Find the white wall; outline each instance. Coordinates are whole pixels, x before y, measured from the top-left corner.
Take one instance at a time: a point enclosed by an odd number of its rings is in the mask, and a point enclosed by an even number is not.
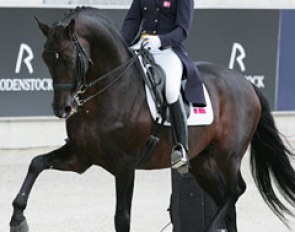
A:
[[[54,147],[63,145],[66,138],[65,121],[54,117],[47,117],[25,118],[0,118],[0,150],[7,149],[23,149],[45,147]],[[295,144],[295,133],[294,135],[295,127],[294,119],[295,117],[295,112],[275,112],[274,115],[277,125],[279,129],[286,137],[291,143]]]
[[[14,5],[17,6],[34,5],[38,5],[43,4],[44,1],[42,0],[29,0],[25,1],[15,0],[0,0],[0,6],[12,5],[13,7]]]
[[[67,137],[65,127],[65,121],[54,117],[35,117],[25,118],[27,117],[19,118],[0,118],[0,149],[22,149],[44,147],[53,147],[62,145]]]
[[[195,0],[195,5],[196,3],[197,7],[204,8],[259,8],[263,9],[274,8],[276,9],[281,8],[295,8],[295,1],[293,0]]]
[[[197,8],[255,8],[266,9],[271,8],[275,9],[294,8],[295,10],[295,0],[195,0],[195,4]],[[28,6],[37,5],[66,5],[70,4],[75,5],[77,4],[82,5],[106,5],[110,6],[115,5],[120,5],[125,7],[129,6],[132,0],[29,0],[25,1],[17,0],[0,0],[0,6],[23,6],[30,5]]]

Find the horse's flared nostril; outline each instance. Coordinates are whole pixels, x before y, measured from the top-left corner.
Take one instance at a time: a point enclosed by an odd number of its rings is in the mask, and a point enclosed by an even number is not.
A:
[[[70,106],[63,108],[57,107],[53,105],[53,109],[54,115],[60,118],[67,118],[71,111],[71,107]]]
[[[65,118],[66,117],[66,113],[64,111],[60,110],[54,110],[55,117],[56,116],[59,118]]]
[[[72,114],[73,108],[71,106],[67,106],[62,109],[54,109],[54,113],[57,117],[62,118],[69,118]]]
[[[58,102],[53,101],[52,106],[54,113],[54,115],[60,118],[68,118],[74,114],[76,112],[74,104],[72,104],[72,101],[70,99],[66,101],[65,104]]]
[[[65,112],[67,115],[71,115],[70,114],[72,111],[72,106],[69,105],[65,107]]]

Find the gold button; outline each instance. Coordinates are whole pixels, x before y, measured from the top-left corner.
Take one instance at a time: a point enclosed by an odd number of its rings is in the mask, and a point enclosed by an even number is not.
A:
[[[153,30],[153,34],[156,34],[158,32],[154,31]]]
[[[145,34],[146,34],[146,30],[143,30],[142,33]]]
[[[144,11],[147,11],[148,7],[147,9],[147,6],[144,6]]]
[[[155,19],[154,22],[157,23],[158,23],[158,19]]]

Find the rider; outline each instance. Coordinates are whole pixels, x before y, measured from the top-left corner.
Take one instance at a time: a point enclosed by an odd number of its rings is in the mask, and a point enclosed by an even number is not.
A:
[[[156,62],[164,69],[166,76],[166,85],[165,89],[166,99],[170,109],[172,129],[175,147],[173,147],[171,157],[172,168],[188,167],[188,143],[187,118],[180,92],[182,76],[184,70],[187,78],[187,84],[185,90],[185,99],[197,106],[202,107],[206,105],[199,72],[193,62],[187,55],[183,43],[188,34],[192,24],[194,9],[194,0],[133,0],[133,1],[124,21],[122,29],[122,33],[129,46],[137,49],[142,42],[144,40],[154,57]]]

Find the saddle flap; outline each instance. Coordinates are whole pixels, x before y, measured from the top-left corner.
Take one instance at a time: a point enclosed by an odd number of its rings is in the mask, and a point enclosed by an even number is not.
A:
[[[206,107],[194,107],[190,102],[187,106],[188,111],[189,111],[187,123],[188,126],[194,126],[209,125],[213,122],[214,118],[214,115],[212,106],[208,91],[207,90],[204,84],[203,86],[204,94],[206,102]],[[152,117],[155,122],[161,122],[162,117],[158,112],[148,87],[147,86],[145,87],[146,91],[146,95],[147,101],[151,114]],[[171,126],[171,123],[167,120],[165,120],[164,125],[167,126]],[[165,117],[168,118],[169,120],[169,117]]]
[[[162,117],[166,119],[163,125],[170,126],[171,124],[169,121],[169,111],[167,106],[166,108],[165,91],[165,73],[163,69],[158,65],[155,62],[152,55],[149,51],[141,47],[139,51],[134,50],[135,54],[142,53],[138,56],[140,68],[142,71],[142,76],[144,80],[145,84],[147,102],[153,119],[159,123],[162,121]],[[187,122],[188,126],[204,125],[208,125],[212,123],[214,118],[213,115],[213,111],[209,95],[205,85],[203,85],[203,88],[205,99],[207,106],[205,107],[196,107],[184,100],[185,105],[185,109],[189,118]],[[186,84],[186,80],[182,80],[182,89],[184,89]],[[181,91],[182,95],[184,91]]]
[[[141,47],[139,51],[135,50],[134,49],[135,54],[140,53],[138,57],[139,62],[140,64],[140,68],[142,71],[142,76],[146,86],[147,86],[150,92],[151,96],[155,103],[158,112],[162,114],[166,113],[164,112],[166,107],[165,92],[165,80],[166,76],[164,71],[161,66],[156,63],[154,59],[152,54],[146,49],[142,47]]]

